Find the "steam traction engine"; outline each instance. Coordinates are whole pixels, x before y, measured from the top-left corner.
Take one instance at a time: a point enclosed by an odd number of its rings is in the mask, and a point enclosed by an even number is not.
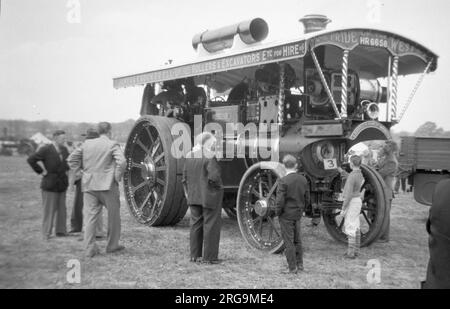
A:
[[[346,152],[355,144],[365,141],[390,139],[390,127],[399,121],[426,73],[436,70],[438,57],[424,46],[396,34],[370,29],[347,29],[328,31],[325,26],[331,21],[321,15],[309,15],[301,19],[305,32],[302,38],[283,43],[262,44],[269,31],[264,20],[258,18],[227,27],[198,34],[192,39],[199,58],[189,63],[168,65],[153,71],[114,79],[114,88],[145,85],[140,119],[136,123],[129,136],[125,151],[128,164],[124,180],[124,190],[131,212],[140,223],[155,226],[177,224],[186,213],[187,207],[183,194],[181,180],[184,156],[175,156],[173,151],[187,153],[189,147],[180,148],[176,141],[187,134],[190,140],[204,129],[221,136],[223,151],[235,153],[220,159],[225,189],[224,208],[230,217],[236,216],[244,239],[253,247],[270,252],[278,252],[283,246],[278,220],[273,211],[278,179],[284,175],[284,170],[279,161],[284,154],[292,154],[299,159],[310,186],[311,200],[304,211],[307,217],[322,217],[329,233],[338,241],[345,241],[345,236],[341,230],[343,223],[340,213],[342,202],[339,198],[342,186],[341,176],[336,167],[344,165]],[[377,239],[385,221],[385,210],[388,199],[382,179],[373,167],[363,166],[365,194],[361,214],[361,245],[368,245]],[[420,74],[419,80],[403,110],[397,107],[397,99],[399,75]],[[264,143],[272,156],[263,156],[258,149]],[[267,134],[260,134],[262,128],[272,128]],[[258,134],[251,133],[256,127]]]

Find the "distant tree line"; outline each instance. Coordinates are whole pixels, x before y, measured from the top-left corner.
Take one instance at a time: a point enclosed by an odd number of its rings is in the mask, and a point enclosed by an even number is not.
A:
[[[66,131],[68,141],[78,141],[82,139],[81,134],[85,133],[88,128],[95,128],[97,123],[91,123],[83,122],[79,123],[71,122],[53,122],[46,120],[35,121],[17,120],[4,120],[0,119],[0,140],[17,141],[28,139],[39,132],[50,138],[54,130],[59,129]],[[112,123],[113,138],[119,142],[123,143],[126,142],[128,135],[134,125],[135,121],[136,120],[131,119],[118,123]]]

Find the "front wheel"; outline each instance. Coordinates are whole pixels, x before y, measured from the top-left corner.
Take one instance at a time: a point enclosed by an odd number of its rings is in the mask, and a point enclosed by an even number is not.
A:
[[[361,169],[364,179],[363,189],[365,189],[365,193],[360,216],[361,246],[367,246],[379,238],[382,230],[382,226],[385,219],[387,206],[389,202],[385,185],[383,180],[376,170],[366,165],[362,165]],[[337,203],[330,207],[326,207],[322,212],[324,223],[330,235],[335,239],[341,242],[347,242],[347,235],[343,232],[344,220],[340,215],[341,211],[341,205]]]
[[[259,162],[250,167],[244,175],[240,183],[237,200],[237,215],[240,231],[246,242],[251,246],[257,249],[271,253],[277,253],[283,250],[284,246],[283,240],[281,236],[281,229],[278,219],[275,215],[276,190],[278,183],[278,179],[284,176],[285,171],[281,164],[277,162]]]

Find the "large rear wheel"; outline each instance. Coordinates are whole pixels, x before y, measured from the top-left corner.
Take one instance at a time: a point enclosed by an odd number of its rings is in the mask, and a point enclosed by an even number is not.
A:
[[[184,159],[173,156],[171,152],[171,147],[174,139],[178,137],[171,134],[171,127],[178,122],[176,119],[156,116],[143,116],[136,123],[129,136],[125,150],[125,154],[127,161],[127,166],[124,178],[124,189],[130,212],[140,223],[153,226],[174,225],[182,219],[187,211],[187,207],[181,182],[181,178]]]
[[[365,193],[360,216],[361,236],[361,246],[367,246],[379,238],[386,213],[386,207],[389,202],[384,182],[380,175],[371,167],[363,165],[361,169],[365,180],[363,186]],[[342,216],[340,216],[342,204],[337,202],[335,204],[327,206],[323,211],[322,214],[325,225],[330,235],[335,239],[341,242],[347,242],[347,237],[343,230],[344,220]]]

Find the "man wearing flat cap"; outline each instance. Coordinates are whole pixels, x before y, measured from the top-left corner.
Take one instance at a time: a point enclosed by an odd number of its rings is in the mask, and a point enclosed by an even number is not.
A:
[[[53,143],[42,146],[33,154],[29,157],[27,161],[34,171],[38,174],[43,176],[41,183],[44,215],[42,229],[43,239],[47,240],[51,237],[53,228],[54,221],[56,221],[55,233],[57,237],[61,237],[66,236],[67,232],[66,227],[66,192],[68,185],[68,179],[67,172],[69,169],[66,160],[69,154],[67,149],[64,144],[66,140],[65,132],[62,130],[56,130],[53,134]],[[42,166],[37,163],[41,162]]]

